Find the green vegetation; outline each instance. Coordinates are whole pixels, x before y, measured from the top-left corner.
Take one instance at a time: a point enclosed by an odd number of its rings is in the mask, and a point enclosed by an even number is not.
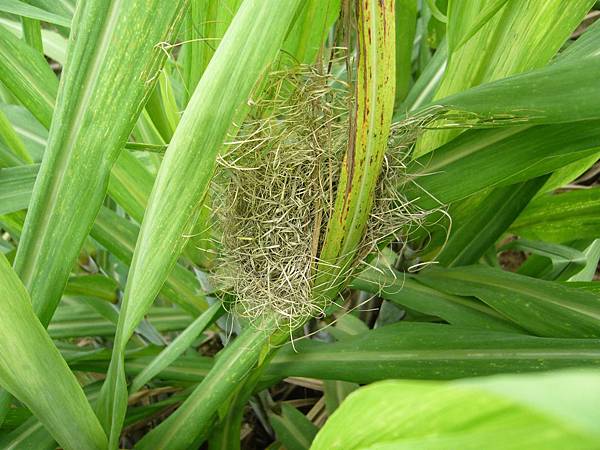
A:
[[[3,0],[0,9],[0,449],[238,449],[554,449],[599,447],[600,291],[595,281],[600,254],[600,195],[596,166],[600,153],[600,29],[594,0],[483,0],[105,0]]]

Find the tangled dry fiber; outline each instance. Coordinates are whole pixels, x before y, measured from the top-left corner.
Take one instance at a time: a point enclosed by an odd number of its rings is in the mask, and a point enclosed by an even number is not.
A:
[[[221,250],[212,281],[223,291],[231,293],[236,300],[234,312],[255,322],[266,315],[275,315],[281,327],[294,328],[309,317],[319,316],[327,305],[317,303],[311,294],[320,251],[334,203],[340,170],[348,140],[348,126],[351,95],[347,85],[311,66],[302,66],[270,74],[260,97],[253,99],[248,119],[241,125],[234,142],[230,142],[226,152],[219,158],[219,167],[213,183],[214,210]],[[395,234],[407,225],[421,222],[427,214],[415,210],[398,194],[396,189],[403,174],[403,159],[408,150],[407,127],[395,126],[390,148],[382,172],[372,215],[359,255],[364,255],[374,249],[381,240]]]

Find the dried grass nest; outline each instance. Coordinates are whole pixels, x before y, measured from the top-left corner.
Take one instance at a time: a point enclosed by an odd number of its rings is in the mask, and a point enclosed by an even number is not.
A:
[[[257,323],[259,318],[273,314],[281,327],[294,328],[309,317],[319,317],[327,305],[315,301],[312,294],[319,254],[333,207],[340,169],[349,138],[349,113],[352,97],[348,85],[313,66],[302,65],[293,69],[271,73],[265,81],[262,95],[250,102],[250,113],[218,161],[218,166],[212,185],[213,215],[219,250],[212,281],[217,288],[235,297],[234,312]],[[417,123],[412,122],[393,125],[388,150],[379,180],[373,209],[361,247],[354,262],[354,266],[384,239],[401,241],[407,228],[421,225],[428,214],[403,199],[397,189],[406,176],[403,162],[416,138]]]

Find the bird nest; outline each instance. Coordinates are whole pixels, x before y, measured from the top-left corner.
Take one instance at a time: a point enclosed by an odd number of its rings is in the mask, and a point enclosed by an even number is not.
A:
[[[275,316],[281,326],[294,328],[309,317],[320,316],[327,305],[314,301],[312,294],[319,253],[322,246],[328,220],[332,213],[341,166],[348,142],[349,114],[352,97],[348,85],[311,66],[301,66],[294,69],[272,73],[264,82],[261,97],[251,100],[249,116],[239,127],[234,141],[230,142],[218,161],[218,168],[213,183],[213,209],[219,237],[220,254],[216,262],[212,281],[221,291],[233,294],[235,313],[254,321],[268,315]],[[408,225],[422,222],[427,214],[414,208],[397,190],[404,173],[404,158],[414,141],[408,126],[396,125],[393,129],[370,220],[356,261],[373,250],[384,238],[401,239],[399,233]]]

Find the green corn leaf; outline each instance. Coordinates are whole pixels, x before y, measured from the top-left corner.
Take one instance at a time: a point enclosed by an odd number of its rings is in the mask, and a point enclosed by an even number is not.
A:
[[[582,251],[585,257],[585,267],[578,273],[570,277],[567,281],[574,282],[583,282],[588,281],[590,282],[594,279],[600,259],[600,239],[596,239]]]
[[[463,45],[458,47],[449,54],[449,64],[435,97],[436,100],[461,92],[471,87],[544,66],[550,61],[593,5],[593,0],[577,0],[570,2],[569,8],[564,8],[561,2],[552,2],[541,8],[536,1],[510,0],[495,14]],[[453,2],[448,29],[452,42],[456,33],[461,34],[460,28],[477,27],[479,15],[489,8],[492,12],[498,0],[487,0],[483,2]],[[435,130],[427,132],[420,138],[414,156],[420,156],[447,142],[459,133],[455,130]]]
[[[333,0],[326,2],[318,0],[306,0],[303,4],[284,44],[283,50],[291,55],[295,61],[300,63],[313,64],[322,47],[325,39],[333,23],[338,17],[340,13],[340,6],[341,0]]]
[[[454,0],[450,0],[448,6],[448,14],[451,24],[448,31],[448,43],[451,53],[454,53],[458,48],[472,37],[506,4],[508,0],[494,0],[481,2],[478,4],[465,4],[459,1]],[[484,3],[483,8],[481,3]]]
[[[242,2],[241,0],[192,0],[186,17],[185,39],[180,60],[183,69],[181,69],[185,92],[184,105],[188,102],[208,64]]]
[[[71,17],[74,15],[77,1],[75,0],[57,0],[59,1],[51,0],[23,0],[28,3],[44,10],[67,17]]]
[[[182,406],[161,425],[146,435],[141,442],[140,448],[153,448],[157,445],[168,445],[162,441],[168,439],[170,448],[181,448],[179,442],[202,441],[217,409],[222,406],[221,402],[228,398],[239,386],[240,381],[248,375],[248,368],[252,368],[256,363],[258,355],[262,354],[271,330],[256,330],[249,328],[228,345],[227,355],[222,355],[217,360],[200,384]],[[202,428],[184,431],[178,427],[186,424],[197,416],[199,420],[195,422],[201,424]],[[227,383],[223,383],[223,377],[227,373]],[[202,403],[198,403],[199,398],[205,401]],[[171,447],[174,442],[177,447]]]
[[[551,172],[572,162],[597,153],[600,121],[586,121],[572,124],[546,125],[531,127],[516,127],[488,130],[474,130],[463,134],[430,154],[418,159],[408,166],[407,173],[414,175],[414,185],[405,187],[405,195],[412,199],[419,199],[418,204],[425,208],[430,208],[460,200],[490,187],[504,186],[528,180]],[[454,183],[458,179],[462,179],[462,183]]]
[[[600,152],[598,152],[574,162],[566,165],[565,166],[554,171],[546,183],[539,192],[541,193],[546,193],[565,186],[573,182],[591,168],[600,158]]]
[[[196,0],[191,0],[185,20],[184,44],[182,46],[179,60],[181,64],[182,77],[185,89],[185,96],[184,105],[188,102],[218,44],[218,38],[214,37],[211,31],[219,22],[217,21],[218,1],[212,0],[208,1]]]
[[[404,381],[390,381],[378,383],[355,391],[317,435],[311,450],[356,450],[365,449],[394,450],[424,448],[435,450],[452,448],[471,449],[482,448],[502,450],[508,448],[539,448],[559,450],[565,448],[596,448],[600,442],[600,435],[595,424],[600,416],[593,404],[600,400],[600,375],[596,372],[564,371],[534,377],[518,375],[463,380],[449,383]],[[357,427],[356,422],[361,422],[365,426]]]
[[[597,55],[598,47],[598,38],[600,35],[600,23],[594,22],[575,42],[558,55],[555,63],[563,62],[567,63],[567,62]]]
[[[57,441],[66,449],[76,449],[85,448],[102,450],[106,448],[106,437],[100,426],[75,377],[70,371],[33,311],[27,292],[4,256],[0,253],[0,284],[4,293],[4,301],[0,302],[2,326],[0,326],[0,384],[30,409],[46,427]]]
[[[228,130],[238,109],[243,106],[256,82],[274,59],[286,33],[299,3],[259,2],[252,0],[243,3],[200,81],[167,150],[151,195],[136,248],[127,286],[116,337],[113,360],[100,402],[100,415],[105,425],[112,428],[111,441],[115,446],[125,410],[126,388],[123,373],[123,351],[129,337],[159,290],[186,242],[186,233],[194,223],[215,165],[215,159],[224,141]],[[185,421],[177,421],[176,417],[191,407],[195,414],[193,401],[188,400],[177,412],[150,433],[141,444],[168,441],[171,449],[190,445],[206,428],[207,423],[201,423],[192,415],[187,414]],[[194,430],[186,425],[188,419],[195,423]]]
[[[0,0],[0,11],[20,16],[27,18],[40,20],[52,24],[62,26],[67,28],[70,27],[70,19],[67,17],[49,12],[18,0]]]
[[[66,60],[66,55],[67,41],[65,38],[55,31],[43,28],[41,32],[43,50],[46,55],[61,64],[64,64]],[[23,31],[21,23],[4,17],[0,17],[0,24],[19,38],[23,38]]]
[[[509,322],[490,308],[468,298],[450,295],[424,285],[415,280],[412,276],[404,275],[396,272],[390,273],[390,269],[384,269],[368,268],[360,273],[351,283],[350,287],[374,293],[385,299],[402,306],[407,307],[425,314],[437,316],[452,324],[473,327],[495,331],[523,332],[520,328]]]
[[[498,251],[511,250],[519,250],[543,257],[550,260],[550,266],[546,269],[534,275],[524,270],[522,265],[517,272],[523,275],[527,275],[542,279],[559,281],[566,280],[580,272],[586,266],[586,255],[582,252],[574,248],[563,245],[525,239],[519,239],[507,243],[498,249]]]
[[[600,337],[600,298],[593,294],[569,288],[555,282],[545,281],[482,266],[468,266],[466,267],[441,270],[430,270],[419,275],[418,279],[427,285],[455,295],[473,295],[514,322],[530,332],[541,336],[556,337]]]
[[[511,333],[500,333],[450,325],[402,322],[366,332],[360,335],[333,344],[311,341],[300,341],[295,344],[296,350],[288,348],[279,352],[273,359],[265,372],[265,377],[270,383],[290,376],[337,380],[359,383],[365,383],[392,378],[423,379],[448,379],[514,372],[529,372],[571,367],[600,367],[600,339],[569,339],[543,338]],[[182,376],[186,373],[200,375],[208,369],[208,360],[195,358],[178,367]],[[173,364],[170,376],[175,376],[179,372]]]
[[[77,2],[74,0],[20,0],[25,1],[29,4],[43,10],[53,14],[71,19],[74,16]],[[63,36],[68,38],[70,29],[61,26],[57,26],[57,31]]]
[[[531,252],[515,272],[523,275],[556,281],[571,280],[581,277],[581,281],[589,281],[594,277],[596,265],[595,261],[597,252],[595,240],[584,240],[569,242],[569,246],[524,239],[518,239],[525,241],[525,245],[532,245]]]
[[[41,124],[33,117],[31,113],[22,106],[12,105],[0,104],[0,108],[6,115],[19,139],[23,142],[28,152],[36,163],[41,161],[42,155],[46,145],[47,132]]]
[[[85,275],[83,276],[73,276],[69,278],[65,291],[65,295],[84,296],[90,296],[102,299],[115,304],[118,299],[118,283],[111,278],[101,275]]]
[[[595,107],[596,101],[600,96],[600,89],[596,90],[592,74],[598,71],[600,64],[600,57],[595,55],[587,57],[563,61],[546,67],[481,85],[434,102],[449,108],[467,111],[493,123],[496,119],[500,124],[503,120],[514,121],[521,120],[531,124],[536,123],[557,123],[593,119],[598,119],[600,115]]]
[[[104,198],[110,170],[136,120],[139,111],[164,58],[164,53],[156,44],[170,39],[183,12],[183,0],[172,6],[156,1],[154,6],[140,0],[126,6],[117,2],[82,2],[74,19],[73,34],[79,38],[71,41],[69,56],[63,73],[55,117],[58,122],[51,128],[47,148],[33,194],[15,262],[15,268],[30,291],[34,307],[43,323],[48,323],[64,288],[72,266]]]
[[[129,266],[132,260],[136,241],[139,233],[139,227],[133,223],[119,216],[115,212],[103,207],[96,218],[90,234],[97,241],[111,253],[125,264]],[[163,285],[160,292],[164,297],[177,304],[194,316],[207,309],[205,296],[193,274],[180,264],[176,264]]]
[[[246,384],[229,398],[227,411],[220,417],[220,421],[216,425],[212,427],[210,435],[207,442],[209,450],[228,450],[240,447],[240,439],[245,407],[249,397],[242,393]]]
[[[0,142],[0,167],[11,167],[20,165],[22,161],[13,153],[10,149]]]
[[[0,110],[0,137],[18,158],[25,164],[33,164],[33,160],[25,146],[15,131],[12,125],[4,112]]]
[[[504,234],[506,230],[535,195],[547,179],[547,177],[541,177],[515,185],[497,188],[485,196],[477,206],[471,210],[469,218],[463,224],[453,224],[453,229],[448,240],[436,260],[443,266],[450,267],[468,265],[477,263],[487,250]]]
[[[323,384],[326,409],[329,416],[333,413],[348,396],[359,387],[359,384],[340,381],[323,380]]]
[[[108,193],[136,222],[141,223],[143,218],[146,205],[148,201],[154,180],[154,178],[142,163],[133,155],[129,152],[123,150],[112,169],[108,187]]]
[[[130,266],[139,230],[138,226],[119,216],[114,212],[104,207],[99,211],[90,233],[93,238],[125,264]],[[37,173],[38,165],[0,169],[0,214],[6,214],[27,208]],[[179,264],[176,264],[162,288],[161,293],[166,298],[179,305],[191,314],[195,315],[206,309],[206,302],[197,281],[192,273]]]
[[[398,0],[395,4],[395,20],[396,38],[395,42],[396,52],[395,59],[396,69],[395,105],[398,106],[404,101],[409,91],[412,79],[412,61],[413,45],[416,32],[417,14],[417,0]]]
[[[260,382],[261,387],[268,387],[287,377],[303,377],[344,381],[362,384],[392,378],[423,379],[454,379],[464,377],[516,372],[531,372],[572,367],[600,367],[600,339],[567,339],[534,337],[521,334],[486,331],[474,328],[437,324],[406,322],[386,326],[365,332],[332,344],[314,341],[301,340],[295,343],[295,350],[289,345],[276,354],[266,368]],[[182,356],[159,374],[158,378],[186,383],[204,380],[213,367],[213,358],[188,355]],[[90,357],[71,363],[75,369],[105,373],[107,366],[106,355],[103,359]],[[127,360],[126,368],[129,375],[137,375],[155,356],[133,356]]]
[[[133,379],[129,390],[130,394],[137,392],[140,388],[168,366],[190,347],[191,345],[206,328],[221,315],[223,311],[219,303],[215,303],[205,312],[195,320],[167,347]]]
[[[37,50],[40,54],[44,54],[41,31],[41,25],[39,20],[27,18],[28,17],[21,17],[21,21],[23,33],[24,40],[33,48]]]
[[[0,27],[0,80],[10,91],[45,127],[49,127],[52,119],[54,101],[58,88],[58,80],[42,55],[3,27]]]
[[[430,103],[434,96],[435,92],[444,73],[447,65],[447,47],[443,41],[439,48],[429,62],[410,90],[405,100],[395,111],[394,120],[398,120],[406,115],[406,112],[418,109],[424,105]]]
[[[31,195],[32,188],[36,178],[39,167],[39,165],[27,165],[0,169],[0,214],[6,214],[27,208]]]
[[[79,337],[100,336],[109,337],[115,334],[115,325],[112,321],[85,305],[80,305],[76,306],[67,306],[58,308],[51,322],[48,327],[48,331],[51,337],[55,339],[62,339]],[[148,322],[157,330],[162,332],[173,331],[179,331],[187,327],[192,323],[193,319],[190,315],[178,309],[167,307],[156,307],[149,311]]]
[[[0,437],[0,444],[1,448],[10,449],[37,450],[55,450],[57,445],[55,439],[51,436],[43,425],[43,424],[34,417],[26,421],[20,426]]]
[[[540,196],[532,201],[511,226],[511,230],[514,234],[532,239],[561,243],[582,239],[592,239],[600,235],[600,229],[597,219],[600,209],[600,188],[596,188],[576,190],[553,195],[549,194]]]
[[[314,437],[316,436],[318,429],[314,424],[307,419],[305,415],[292,406],[282,403],[282,415],[280,416],[274,414],[269,417],[271,423],[278,439],[288,450],[308,450]]]

